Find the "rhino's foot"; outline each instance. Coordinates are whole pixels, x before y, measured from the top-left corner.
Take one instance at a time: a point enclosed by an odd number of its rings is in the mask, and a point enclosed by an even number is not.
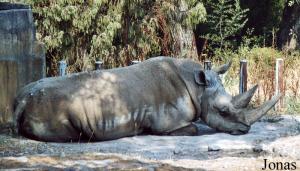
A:
[[[167,135],[176,136],[194,136],[198,135],[198,131],[197,127],[193,124],[190,124],[190,125],[177,129],[167,134]]]

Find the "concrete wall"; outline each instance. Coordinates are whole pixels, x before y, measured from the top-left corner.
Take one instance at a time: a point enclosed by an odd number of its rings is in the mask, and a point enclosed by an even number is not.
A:
[[[35,81],[45,76],[45,57],[44,46],[35,40],[35,28],[31,9],[26,5],[3,3],[0,2],[0,125],[8,122],[12,120],[13,100],[18,90],[30,82]]]

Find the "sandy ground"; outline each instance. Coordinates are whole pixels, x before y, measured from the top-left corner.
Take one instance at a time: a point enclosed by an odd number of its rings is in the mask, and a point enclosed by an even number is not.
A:
[[[288,167],[292,170],[300,170],[300,116],[290,115],[283,116],[269,116],[254,124],[248,134],[239,136],[235,136],[223,133],[218,133],[204,125],[198,122],[199,136],[141,136],[129,137],[111,141],[92,143],[82,143],[78,142],[70,143],[47,143],[30,140],[20,137],[14,137],[4,134],[0,134],[0,169],[29,170],[112,170],[116,169],[135,170],[234,170],[263,170],[265,158],[272,166],[277,164],[280,168],[280,161],[283,167]],[[295,162],[296,168],[291,168],[291,162]]]

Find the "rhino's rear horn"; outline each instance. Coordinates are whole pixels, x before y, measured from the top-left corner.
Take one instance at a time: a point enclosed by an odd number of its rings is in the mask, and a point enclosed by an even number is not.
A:
[[[243,108],[247,107],[253,96],[258,87],[258,85],[255,85],[255,86],[246,92],[243,93],[235,96],[233,97],[232,102],[235,108]]]
[[[280,93],[279,95],[273,96],[272,99],[264,103],[264,104],[257,108],[249,110],[243,111],[242,114],[244,116],[245,120],[245,124],[250,125],[251,125],[258,120],[268,112],[278,101],[282,96]]]
[[[214,71],[219,74],[224,74],[230,67],[232,63],[232,61],[229,61],[228,63],[218,67],[219,68],[215,68]]]

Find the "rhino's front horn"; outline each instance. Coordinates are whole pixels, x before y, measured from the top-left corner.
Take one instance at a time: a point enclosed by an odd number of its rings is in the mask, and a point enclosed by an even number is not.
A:
[[[247,107],[247,106],[251,100],[251,98],[252,98],[254,94],[257,89],[258,85],[255,85],[255,86],[246,92],[245,92],[242,94],[237,95],[233,97],[232,102],[235,108],[243,108]]]
[[[249,126],[251,125],[258,120],[268,112],[277,102],[281,97],[282,96],[280,93],[279,95],[273,96],[272,99],[264,103],[264,104],[257,108],[249,110],[243,111],[242,114],[245,118],[245,124]]]
[[[230,67],[232,63],[232,61],[227,62],[229,63],[223,65],[219,67],[214,69],[215,72],[219,74],[224,74]]]

